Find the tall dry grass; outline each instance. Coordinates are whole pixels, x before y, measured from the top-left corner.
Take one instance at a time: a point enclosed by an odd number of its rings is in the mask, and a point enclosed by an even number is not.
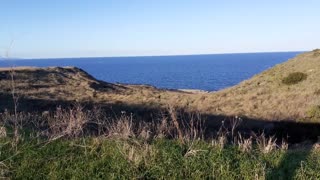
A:
[[[49,143],[61,138],[84,138],[89,136],[93,136],[101,138],[119,139],[126,140],[135,140],[147,143],[160,138],[173,139],[177,140],[181,143],[187,145],[188,149],[186,153],[188,156],[200,151],[193,149],[193,142],[206,141],[212,142],[213,146],[223,149],[227,145],[237,145],[241,151],[249,152],[255,144],[262,152],[267,153],[277,149],[283,149],[288,146],[285,141],[278,145],[276,137],[269,137],[264,134],[243,134],[236,129],[241,123],[240,118],[235,118],[228,121],[230,123],[223,123],[219,129],[213,134],[211,129],[209,133],[204,126],[204,122],[201,118],[201,114],[187,114],[173,109],[169,109],[158,117],[160,118],[148,122],[137,119],[131,114],[121,113],[120,116],[109,116],[99,108],[95,108],[89,110],[78,104],[71,108],[65,109],[59,107],[53,112],[49,112],[41,114],[18,113],[18,117],[7,111],[4,113],[0,114],[0,122],[2,129],[13,129],[15,126],[14,122],[16,117],[21,121],[21,134],[26,134],[26,132],[33,132],[28,134],[29,138],[37,138],[41,137],[47,139]],[[5,136],[10,136],[14,137],[15,133],[1,133]]]
[[[19,131],[21,130],[22,126],[22,120],[19,116],[18,110],[19,100],[19,96],[17,92],[15,77],[15,69],[13,65],[12,65],[9,70],[10,81],[9,85],[10,89],[10,93],[11,93],[14,110],[14,113],[12,118],[10,118],[10,123],[11,121],[13,123],[13,127],[14,141],[12,141],[12,146],[16,147],[19,142],[20,138],[20,134]],[[13,46],[14,41],[12,39],[9,46],[5,51],[4,60],[9,60],[10,58],[10,52]],[[3,131],[2,133],[4,136],[4,129],[1,130]]]

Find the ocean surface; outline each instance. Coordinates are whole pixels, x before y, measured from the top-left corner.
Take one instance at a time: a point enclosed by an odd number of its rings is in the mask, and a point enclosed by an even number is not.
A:
[[[40,67],[57,66],[75,66],[83,69],[98,79],[113,83],[146,84],[152,85],[160,88],[177,89],[198,89],[210,91],[214,91],[226,88],[234,85],[280,63],[284,62],[302,52],[277,52],[275,53],[251,53],[200,55],[166,56],[134,57],[109,57],[87,58],[70,58],[46,59],[0,60],[0,67],[9,66],[36,66]]]

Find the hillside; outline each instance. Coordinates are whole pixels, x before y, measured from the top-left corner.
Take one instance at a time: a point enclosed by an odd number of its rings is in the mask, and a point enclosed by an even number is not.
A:
[[[11,75],[13,71],[15,91],[20,100],[35,100],[35,102],[48,103],[71,102],[89,103],[103,105],[120,105],[146,107],[150,108],[152,107],[157,108],[169,102],[169,99],[174,97],[183,99],[187,98],[186,94],[191,94],[180,91],[173,91],[158,89],[154,87],[145,85],[135,85],[113,84],[97,80],[79,68],[73,67],[50,67],[46,68],[26,67],[19,67],[17,68],[0,68],[0,82],[1,88],[0,92],[2,97],[1,106],[6,107],[11,100],[12,82]],[[29,107],[21,107],[22,110]],[[26,102],[28,106],[32,104]]]
[[[209,95],[208,100],[203,102],[203,104],[211,104],[212,108],[216,107],[216,110],[211,112],[233,115],[243,115],[251,118],[255,118],[271,120],[311,120],[307,118],[312,118],[312,122],[316,120],[317,112],[317,107],[320,103],[320,49],[301,54],[296,57],[263,72],[255,76],[248,80],[242,82],[238,85]],[[287,85],[282,81],[291,73],[295,73],[300,72],[306,74],[306,79],[294,84]]]
[[[58,104],[65,102],[89,102],[94,104],[127,107],[133,110],[138,107],[142,111],[145,109],[159,109],[164,108],[169,104],[190,111],[196,111],[210,115],[241,116],[255,119],[270,120],[291,120],[316,121],[319,115],[318,108],[320,104],[320,50],[314,50],[314,51],[301,54],[296,57],[263,72],[233,87],[216,92],[187,91],[158,89],[154,87],[145,85],[135,85],[115,84],[104,82],[97,80],[79,68],[73,67],[66,67],[62,68],[58,67],[42,68],[28,67],[14,68],[13,76],[16,93],[20,98],[22,104],[20,109],[27,108],[46,110],[48,103]],[[8,68],[0,68],[0,107],[7,108],[11,105],[11,92],[12,86],[10,73],[12,69]],[[306,78],[295,84],[288,85],[283,83],[283,79],[291,73],[300,72],[305,74]]]

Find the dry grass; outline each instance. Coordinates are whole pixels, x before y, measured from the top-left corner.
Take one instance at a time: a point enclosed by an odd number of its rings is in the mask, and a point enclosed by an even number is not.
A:
[[[90,119],[89,114],[85,112],[81,106],[76,106],[75,108],[67,109],[69,110],[64,110],[60,108],[57,108],[57,109],[53,116],[54,117],[48,118],[49,131],[51,131],[49,133],[52,139],[56,139],[60,137],[78,137],[84,133],[83,129],[89,121]]]
[[[238,148],[243,152],[250,152],[252,149],[252,137],[248,138],[241,137],[243,136],[240,133],[238,136],[237,145],[238,143]]]
[[[261,152],[266,153],[268,153],[276,149],[277,148],[277,144],[276,143],[277,139],[274,137],[266,137],[264,133],[261,134],[257,136],[257,135],[255,136],[256,142]]]
[[[118,117],[111,117],[106,115],[98,108],[93,111],[86,110],[79,105],[72,108],[66,109],[59,108],[55,111],[40,115],[32,114],[19,113],[18,116],[22,123],[20,134],[24,135],[28,132],[33,132],[28,135],[28,139],[37,138],[41,137],[47,139],[49,143],[58,139],[63,138],[69,139],[86,137],[90,136],[113,139],[118,139],[133,142],[134,146],[128,146],[119,147],[122,153],[126,155],[130,161],[137,162],[148,156],[145,154],[137,155],[135,151],[143,152],[142,149],[147,149],[146,154],[153,150],[148,150],[148,143],[157,139],[175,139],[186,146],[187,150],[185,156],[187,157],[203,151],[200,149],[194,149],[194,142],[207,141],[211,142],[212,146],[217,148],[222,149],[227,145],[237,145],[239,149],[244,152],[248,152],[252,150],[253,144],[257,144],[262,153],[269,153],[276,149],[285,149],[287,145],[284,140],[281,145],[277,145],[276,138],[267,136],[263,133],[259,135],[254,134],[249,137],[245,137],[235,128],[242,123],[237,118],[231,119],[229,124],[222,124],[220,129],[216,132],[216,136],[210,137],[205,137],[206,131],[199,114],[195,114],[181,113],[169,107],[167,113],[162,115],[160,119],[147,122],[136,119],[132,114],[128,115],[123,113]],[[1,127],[0,129],[1,137],[7,137],[7,129],[12,129],[14,125],[13,119],[16,115],[6,112],[0,115],[0,121]],[[12,134],[8,134],[11,138],[15,136]]]
[[[135,132],[134,134],[133,119],[132,115],[128,116],[124,113],[122,113],[120,117],[112,121],[111,121],[110,125],[106,127],[107,129],[107,136],[111,137],[118,138],[126,139],[136,137]]]

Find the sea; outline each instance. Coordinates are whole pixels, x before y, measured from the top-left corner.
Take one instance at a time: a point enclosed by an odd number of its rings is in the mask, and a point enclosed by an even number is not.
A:
[[[73,66],[78,67],[86,71],[97,79],[114,83],[137,84],[148,84],[159,88],[172,89],[196,89],[208,91],[217,91],[234,85],[276,65],[284,62],[302,52],[272,52],[268,53],[246,53],[224,54],[188,55],[164,56],[123,57],[106,57],[72,58],[42,59],[14,59],[0,60],[0,67],[17,66],[35,66],[40,67],[63,66]]]

